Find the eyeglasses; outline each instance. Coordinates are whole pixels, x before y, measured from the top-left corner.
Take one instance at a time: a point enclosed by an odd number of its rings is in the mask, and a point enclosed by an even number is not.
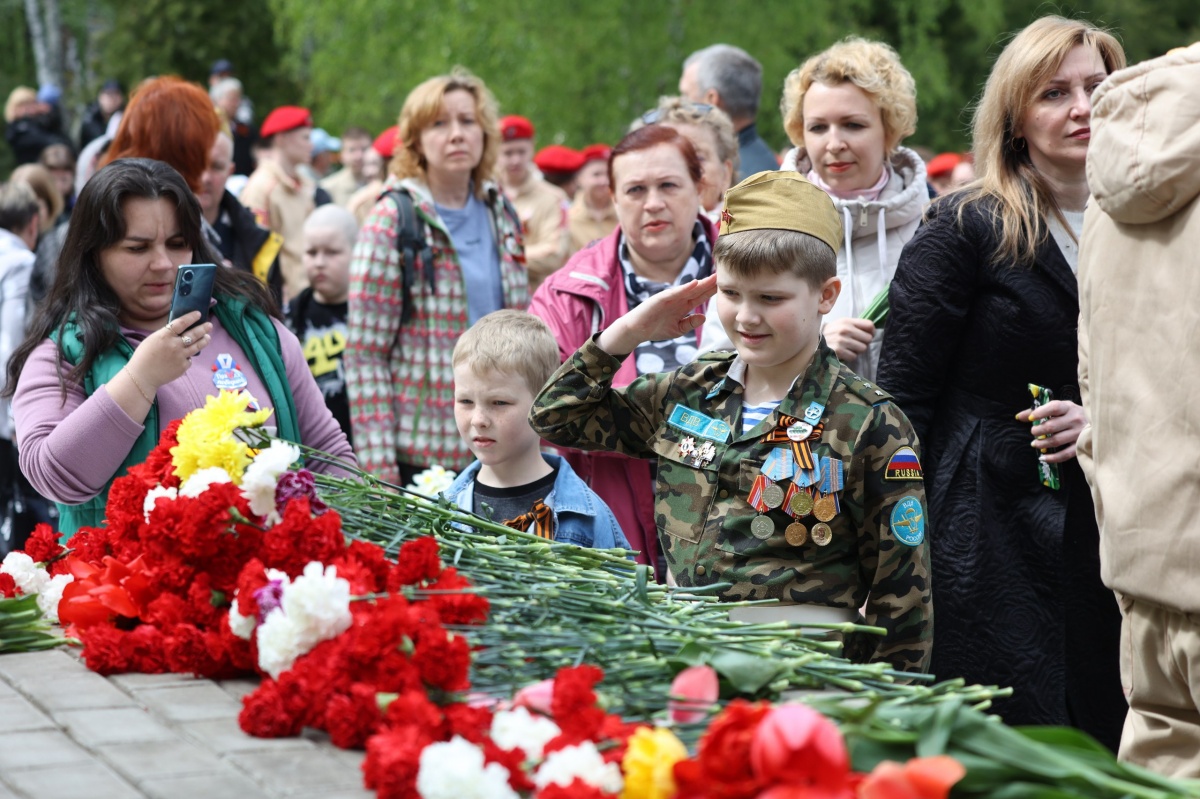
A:
[[[664,113],[661,109],[655,108],[643,114],[640,118],[643,123],[647,125],[656,124],[662,121]],[[691,111],[702,117],[706,115],[713,110],[714,106],[709,104],[701,103],[688,103],[682,107]]]

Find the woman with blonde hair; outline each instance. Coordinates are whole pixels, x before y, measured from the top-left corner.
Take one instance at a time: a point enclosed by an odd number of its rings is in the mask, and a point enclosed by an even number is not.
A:
[[[892,280],[903,246],[915,233],[929,199],[923,159],[900,143],[915,132],[917,118],[915,82],[891,46],[851,36],[809,59],[787,77],[781,107],[785,127],[794,146],[785,158],[782,168],[801,172],[830,195],[844,222],[844,243],[838,254],[838,273],[844,287],[835,306],[824,320],[822,333],[839,358],[867,380],[874,380],[884,332],[862,316]]]
[[[975,113],[972,136],[978,180],[932,204],[925,224],[905,248],[890,291],[891,309],[878,379],[910,417],[921,439],[938,613],[931,668],[938,677],[1014,687],[1014,695],[994,707],[1010,724],[1072,724],[1115,750],[1126,710],[1118,670],[1119,611],[1114,596],[1100,583],[1097,521],[1091,495],[1075,457],[1076,441],[1087,420],[1078,401],[1078,289],[1074,274],[1084,207],[1089,195],[1085,166],[1090,136],[1091,93],[1108,75],[1126,64],[1122,48],[1113,36],[1085,22],[1050,16],[1036,21],[1014,37],[996,61]],[[1030,413],[1032,385],[1052,390],[1054,398]]]
[[[459,471],[473,460],[455,425],[451,358],[458,336],[479,318],[501,308],[525,309],[529,299],[519,218],[493,181],[499,138],[495,100],[483,81],[458,67],[449,74],[431,78],[412,90],[401,109],[396,151],[383,192],[360,231],[350,268],[349,330],[345,361],[354,437],[362,468],[392,483],[408,483],[416,472],[435,464]]]

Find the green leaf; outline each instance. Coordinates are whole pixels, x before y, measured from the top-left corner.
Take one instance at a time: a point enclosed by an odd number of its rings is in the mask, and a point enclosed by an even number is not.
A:
[[[783,671],[784,667],[763,657],[730,651],[717,652],[712,658],[711,665],[719,674],[727,679],[736,690],[747,694],[754,694],[770,683]]]

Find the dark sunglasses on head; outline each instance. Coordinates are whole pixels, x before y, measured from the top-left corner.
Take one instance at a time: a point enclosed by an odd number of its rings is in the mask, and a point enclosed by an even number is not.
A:
[[[641,116],[641,121],[647,125],[659,123],[663,117],[663,112],[659,109],[655,108],[645,113]],[[702,116],[707,114],[715,107],[711,105],[703,103],[688,103],[684,107]]]

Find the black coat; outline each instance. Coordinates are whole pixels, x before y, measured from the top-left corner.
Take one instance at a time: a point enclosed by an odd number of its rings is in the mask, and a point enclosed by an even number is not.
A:
[[[1045,237],[1033,266],[990,263],[999,241],[980,202],[967,207],[961,228],[956,219],[957,204],[952,200],[933,204],[926,222],[904,248],[892,286],[878,380],[910,418],[920,438],[928,502],[936,616],[931,670],[941,679],[964,677],[969,682],[1014,687],[1014,695],[993,708],[1010,724],[1073,724],[1115,749],[1126,709],[1119,678],[1119,611],[1114,596],[1100,582],[1098,531],[1090,492],[1076,460],[1060,465],[1062,488],[1056,492],[1040,484],[1029,424],[1014,420],[1016,413],[1031,406],[1029,382],[1053,389],[1056,399],[1079,401],[1077,370],[1078,289],[1075,277],[1053,238]]]

